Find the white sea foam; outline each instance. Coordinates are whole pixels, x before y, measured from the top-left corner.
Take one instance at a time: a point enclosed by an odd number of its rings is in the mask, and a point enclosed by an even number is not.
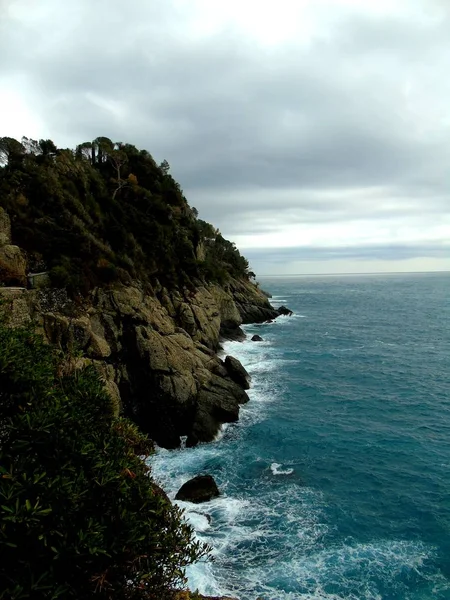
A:
[[[275,462],[271,464],[270,468],[273,474],[276,475],[288,475],[293,474],[294,470],[293,468],[281,469],[282,465],[278,463]]]

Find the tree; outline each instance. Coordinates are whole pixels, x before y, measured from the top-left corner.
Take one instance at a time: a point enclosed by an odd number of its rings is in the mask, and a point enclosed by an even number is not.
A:
[[[57,155],[58,151],[57,147],[56,146],[53,141],[49,139],[45,140],[40,138],[39,142],[39,146],[44,157],[48,157],[50,156],[52,157]]]
[[[128,185],[128,181],[122,179],[121,174],[121,170],[122,166],[126,163],[128,159],[126,153],[121,150],[113,150],[110,155],[109,159],[116,171],[116,187],[113,193],[113,200],[119,191],[124,187]]]
[[[170,170],[170,166],[167,160],[165,158],[160,165],[159,167],[162,172],[164,176],[168,175]]]
[[[12,166],[14,162],[20,161],[26,153],[26,150],[22,143],[18,142],[16,139],[9,137],[2,137],[0,140],[0,165],[7,165]]]
[[[108,138],[99,136],[92,142],[92,146],[97,149],[97,163],[100,164],[107,161],[110,155],[113,153],[115,144]]]

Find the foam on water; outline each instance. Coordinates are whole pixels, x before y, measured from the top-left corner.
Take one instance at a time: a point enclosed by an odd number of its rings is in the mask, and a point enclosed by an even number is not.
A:
[[[282,465],[275,462],[271,464],[270,468],[273,474],[276,475],[288,475],[293,474],[294,470],[293,468],[281,469]]]

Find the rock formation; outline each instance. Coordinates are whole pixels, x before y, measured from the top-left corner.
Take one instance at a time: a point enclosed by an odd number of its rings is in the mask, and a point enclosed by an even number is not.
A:
[[[254,334],[251,339],[251,341],[258,342],[264,341],[263,340],[263,338],[257,334]]]
[[[198,503],[206,502],[220,495],[220,494],[215,481],[211,475],[200,475],[191,479],[184,483],[177,493],[175,499],[189,502]]]
[[[248,389],[248,375],[239,362],[230,357],[225,365],[216,354],[222,329],[238,329],[244,318],[265,319],[267,313],[274,313],[265,297],[249,282],[234,281],[228,287],[200,286],[194,292],[185,290],[169,290],[158,285],[152,290],[143,290],[138,283],[128,287],[118,285],[114,289],[96,288],[82,303],[71,300],[65,291],[56,289],[16,290],[3,288],[2,296],[8,304],[10,319],[16,326],[34,319],[47,340],[63,350],[82,351],[85,358],[78,361],[78,367],[92,361],[97,368],[119,410],[130,417],[160,445],[169,448],[179,447],[180,436],[187,436],[187,445],[210,441],[216,436],[222,423],[236,421],[239,416],[239,406],[249,400],[243,388]],[[244,301],[246,289],[252,302]],[[233,296],[238,290],[238,302]]]
[[[250,389],[250,376],[239,360],[231,356],[226,356],[224,363],[225,367],[230,377],[233,381],[239,385],[244,389]]]

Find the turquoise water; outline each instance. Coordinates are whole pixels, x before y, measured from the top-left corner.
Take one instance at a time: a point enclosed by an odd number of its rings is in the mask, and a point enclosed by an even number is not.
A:
[[[270,599],[450,599],[450,273],[300,278],[277,278],[261,281],[262,287],[274,294],[274,304],[287,304],[296,314],[292,317],[282,317],[272,324],[247,326],[247,334],[260,333],[265,342],[226,343],[225,351],[239,358],[252,375],[251,402],[242,409],[240,422],[225,428],[220,439],[211,444],[180,451],[160,451],[153,464],[154,474],[172,495],[187,478],[204,471],[215,475],[223,497],[201,506],[183,505],[200,538],[214,546],[215,563],[197,565],[189,569],[190,585],[204,593],[236,595],[243,600]]]

